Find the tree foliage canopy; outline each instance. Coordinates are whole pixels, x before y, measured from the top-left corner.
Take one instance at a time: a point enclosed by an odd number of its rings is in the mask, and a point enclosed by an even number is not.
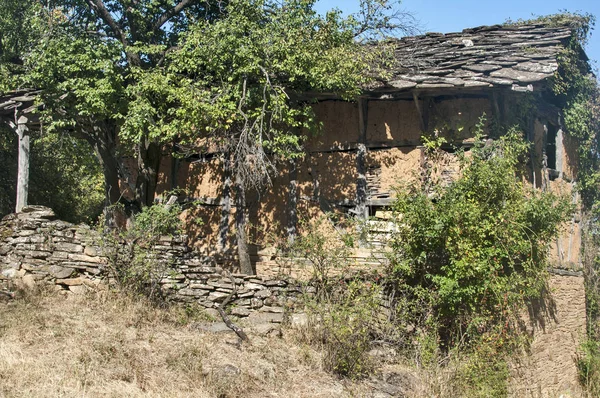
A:
[[[137,181],[133,181],[138,207],[151,204],[154,198],[161,145],[175,141],[192,146],[194,151],[201,151],[200,140],[209,139],[213,145],[234,155],[234,167],[242,173],[245,185],[259,187],[274,169],[273,159],[299,156],[303,132],[314,130],[317,125],[306,102],[297,99],[297,92],[332,92],[349,99],[356,95],[375,59],[382,54],[373,47],[367,52],[357,43],[392,32],[400,27],[392,6],[395,2],[384,0],[364,0],[359,14],[344,18],[339,10],[321,16],[314,11],[315,0],[211,0],[55,0],[48,2],[30,0],[20,3],[4,0],[0,6],[6,8],[8,15],[17,13],[25,18],[0,20],[0,30],[11,32],[3,40],[2,68],[0,85],[4,90],[20,87],[33,87],[43,90],[40,99],[45,105],[44,115],[47,130],[60,129],[85,139],[93,145],[103,165],[108,203],[123,199],[117,180],[129,178],[119,161],[120,152],[136,155],[138,162]]]

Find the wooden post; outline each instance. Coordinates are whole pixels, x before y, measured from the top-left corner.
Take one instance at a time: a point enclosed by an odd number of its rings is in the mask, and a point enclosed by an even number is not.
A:
[[[419,99],[417,93],[413,92],[413,99],[419,118],[421,130],[422,132],[426,132],[427,128],[427,127],[424,114],[419,103]]]
[[[359,219],[366,219],[368,215],[367,198],[366,162],[367,149],[366,146],[367,124],[368,102],[365,98],[359,98],[358,102],[359,120],[359,139],[356,163],[358,176],[356,187],[356,214]]]
[[[26,124],[29,120],[24,116],[22,116],[18,119],[16,128],[18,136],[18,165],[17,186],[16,209],[17,214],[27,205],[28,196],[29,174],[30,146],[30,141],[29,130]]]
[[[297,212],[297,164],[293,159],[290,163],[291,169],[289,175],[290,179],[289,183],[288,220],[288,225],[287,230],[289,243],[293,243],[295,239],[297,232],[297,219],[298,221]]]

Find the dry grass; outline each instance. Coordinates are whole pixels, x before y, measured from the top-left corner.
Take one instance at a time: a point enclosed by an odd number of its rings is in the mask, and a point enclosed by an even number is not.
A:
[[[234,335],[227,333],[215,334],[198,330],[189,326],[194,319],[182,309],[156,309],[144,303],[114,294],[94,293],[83,296],[60,296],[55,293],[39,292],[5,304],[0,302],[0,397],[249,397],[370,397],[367,384],[344,382],[324,372],[318,352],[284,333],[282,337],[250,335],[252,345],[239,346]]]

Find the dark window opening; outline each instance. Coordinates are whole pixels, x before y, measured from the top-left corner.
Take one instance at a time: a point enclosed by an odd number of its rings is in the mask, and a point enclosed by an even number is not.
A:
[[[557,168],[556,149],[556,145],[557,129],[555,126],[548,124],[547,129],[546,147],[545,149],[547,161],[547,168],[554,170]]]

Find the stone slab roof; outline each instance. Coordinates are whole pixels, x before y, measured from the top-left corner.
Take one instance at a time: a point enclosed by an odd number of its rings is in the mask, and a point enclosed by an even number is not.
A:
[[[572,34],[572,28],[568,26],[551,26],[541,23],[483,26],[464,30],[458,33],[429,33],[421,36],[407,37],[391,42],[395,49],[395,57],[398,63],[392,71],[392,77],[374,89],[383,90],[438,89],[472,87],[507,87],[517,91],[533,91],[535,85],[552,76],[557,69],[557,55],[567,44]]]

